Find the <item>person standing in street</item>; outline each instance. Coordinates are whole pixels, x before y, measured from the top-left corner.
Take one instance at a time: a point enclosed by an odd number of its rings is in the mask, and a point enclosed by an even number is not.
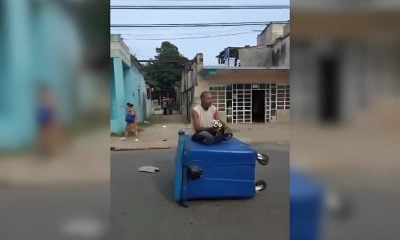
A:
[[[139,141],[138,136],[138,135],[137,114],[133,104],[129,103],[127,103],[127,108],[128,106],[127,112],[125,118],[126,125],[125,132],[125,136],[122,138],[121,139],[122,141],[126,141],[128,137],[129,132],[132,132],[132,130],[135,134],[135,141]]]
[[[162,103],[163,115],[167,115],[167,112],[168,104],[167,100],[164,96],[162,99],[161,105]]]

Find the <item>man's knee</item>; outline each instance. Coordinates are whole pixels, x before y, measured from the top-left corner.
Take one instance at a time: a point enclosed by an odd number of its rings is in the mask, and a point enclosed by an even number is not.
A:
[[[192,137],[192,140],[197,142],[201,142],[208,145],[212,144],[214,141],[214,136],[210,133],[206,131],[201,131],[203,132],[199,132],[195,133]]]

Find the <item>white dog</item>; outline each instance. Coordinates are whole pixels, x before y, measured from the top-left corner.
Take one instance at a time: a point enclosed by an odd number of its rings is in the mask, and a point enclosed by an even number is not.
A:
[[[220,130],[221,129],[223,125],[220,120],[212,120],[212,123],[211,121],[213,128],[219,129]]]

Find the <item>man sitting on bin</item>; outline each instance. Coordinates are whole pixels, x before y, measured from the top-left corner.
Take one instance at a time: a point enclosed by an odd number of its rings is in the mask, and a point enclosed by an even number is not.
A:
[[[193,125],[195,132],[192,137],[192,140],[198,142],[208,145],[219,143],[219,142],[229,140],[232,136],[232,132],[230,128],[226,124],[220,120],[219,114],[216,107],[212,105],[212,95],[209,91],[205,91],[200,94],[201,104],[196,106],[192,110],[192,117]],[[221,128],[217,127],[213,127],[213,120],[219,120],[222,124]]]

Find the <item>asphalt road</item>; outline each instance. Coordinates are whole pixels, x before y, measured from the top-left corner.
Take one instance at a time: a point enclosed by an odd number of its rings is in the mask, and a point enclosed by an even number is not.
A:
[[[213,239],[239,239],[255,240],[262,239],[289,239],[289,187],[288,183],[289,163],[289,145],[266,145],[264,146],[254,146],[258,151],[267,153],[270,157],[270,164],[266,166],[256,165],[256,180],[262,179],[267,181],[267,189],[259,193],[252,199],[240,200],[202,200],[190,201],[188,209],[178,206],[173,199],[174,161],[175,149],[111,152],[111,239],[161,239],[165,240],[188,239],[194,240]],[[144,173],[136,171],[142,165],[152,165],[160,168],[160,172],[152,173]]]
[[[7,239],[11,240],[18,239],[43,240],[108,240],[109,239],[109,187],[101,184],[97,185],[79,186],[52,186],[21,188],[2,188],[0,192],[0,239]]]

